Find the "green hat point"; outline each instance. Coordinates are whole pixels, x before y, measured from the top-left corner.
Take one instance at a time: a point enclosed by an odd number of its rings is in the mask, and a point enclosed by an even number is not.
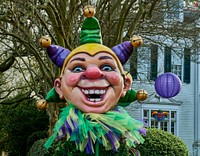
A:
[[[128,90],[125,96],[121,98],[120,99],[118,103],[119,106],[125,107],[129,105],[133,102],[137,100],[137,95],[136,97],[137,92],[135,90],[131,89],[129,90]]]
[[[97,43],[102,44],[102,40],[100,26],[98,20],[94,17],[90,17],[92,18],[86,18],[83,23],[81,31],[80,40],[80,45],[82,45],[88,43]]]
[[[59,98],[59,96],[54,87],[47,93],[47,95],[45,99],[47,102],[66,102],[66,100],[63,100]]]

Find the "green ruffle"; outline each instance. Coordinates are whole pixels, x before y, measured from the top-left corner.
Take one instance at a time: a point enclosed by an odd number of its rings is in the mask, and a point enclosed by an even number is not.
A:
[[[104,146],[106,150],[115,149],[119,149],[120,143],[119,136],[124,139],[125,143],[128,147],[135,147],[135,144],[139,144],[144,142],[143,137],[139,134],[139,129],[143,128],[143,123],[140,122],[132,118],[122,107],[118,107],[114,110],[109,111],[103,114],[87,113],[83,113],[71,104],[69,106],[65,107],[60,115],[60,117],[56,124],[54,128],[54,133],[47,141],[44,146],[48,149],[50,147],[56,137],[64,136],[67,141],[75,141],[77,149],[81,151],[85,150],[88,145],[92,147],[92,151],[94,154],[94,146],[97,141]],[[65,122],[67,122],[71,129],[73,133],[64,133],[61,129]],[[108,133],[111,135],[112,139],[108,137]]]

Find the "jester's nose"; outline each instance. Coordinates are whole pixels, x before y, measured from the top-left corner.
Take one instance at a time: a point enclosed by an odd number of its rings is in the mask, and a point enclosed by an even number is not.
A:
[[[83,77],[90,79],[95,79],[104,78],[105,74],[97,67],[95,66],[91,66],[93,67],[88,67],[84,73],[83,72]]]

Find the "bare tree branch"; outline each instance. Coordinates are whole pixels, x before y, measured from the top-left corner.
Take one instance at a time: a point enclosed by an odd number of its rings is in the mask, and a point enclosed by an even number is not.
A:
[[[14,64],[15,58],[14,56],[10,56],[9,58],[2,63],[0,65],[0,72],[4,72],[8,70],[10,68],[12,68],[10,67]]]

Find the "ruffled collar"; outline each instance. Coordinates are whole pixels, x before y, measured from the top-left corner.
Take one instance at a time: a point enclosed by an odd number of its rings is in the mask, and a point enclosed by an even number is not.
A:
[[[66,138],[66,141],[74,141],[76,144],[76,148],[81,151],[86,151],[86,153],[90,154],[94,153],[94,148],[95,144],[102,144],[106,150],[111,150],[112,148],[115,152],[120,146],[120,139],[123,139],[128,147],[135,147],[136,143],[137,144],[145,142],[140,133],[141,131],[146,132],[143,128],[143,123],[139,121],[134,119],[121,107],[117,107],[113,110],[111,110],[103,114],[89,113],[83,113],[79,110],[73,105],[69,104],[67,107],[63,108],[62,113],[61,113],[58,121],[56,122],[53,135],[48,139],[44,146],[47,148],[49,148],[55,139],[62,140],[60,139]]]

